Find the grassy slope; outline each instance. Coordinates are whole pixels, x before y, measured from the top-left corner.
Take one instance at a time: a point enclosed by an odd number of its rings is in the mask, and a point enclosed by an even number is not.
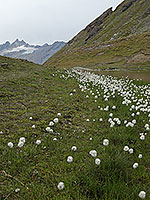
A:
[[[129,111],[126,106],[121,106],[121,98],[112,99],[108,102],[104,102],[102,96],[99,98],[97,103],[94,102],[94,96],[90,95],[89,99],[84,98],[88,93],[81,92],[75,79],[71,79],[65,80],[60,78],[61,72],[57,72],[49,67],[43,67],[24,61],[15,60],[0,57],[0,62],[9,62],[8,68],[0,68],[0,112],[1,124],[0,128],[3,133],[0,133],[0,199],[13,199],[38,199],[42,200],[49,199],[67,200],[102,199],[108,200],[117,199],[137,200],[138,192],[141,190],[149,191],[149,158],[150,141],[149,135],[145,142],[139,142],[139,133],[143,128],[142,120],[148,120],[142,114],[138,119],[138,124],[132,129],[127,129],[122,125],[114,128],[110,128],[107,121],[108,113],[99,111],[96,106],[117,105],[115,116],[125,119],[131,120]],[[45,129],[48,125],[49,121],[57,117],[58,112],[62,113],[59,123],[54,127],[55,133],[60,133],[60,135],[54,135],[46,132]],[[87,153],[92,149],[96,149],[102,161],[101,165],[96,167],[93,158]],[[128,145],[133,148],[135,144],[138,147],[133,155],[127,156],[122,150],[124,144]],[[143,153],[144,158],[140,161],[140,167],[136,170],[132,170],[132,165],[137,159],[138,153]],[[19,139],[23,135],[26,139],[25,145],[21,149],[17,147]],[[103,147],[102,142],[104,138],[109,138],[111,145],[107,148]],[[56,185],[61,181],[65,182],[65,189],[59,192]],[[65,161],[68,155],[74,156],[74,162],[69,164]],[[74,145],[78,146],[77,152],[72,152],[70,148]],[[14,147],[11,149],[6,145],[10,141],[14,143]],[[38,146],[35,143],[37,139],[41,139],[42,143]],[[99,116],[104,119],[103,123],[98,122]],[[17,193],[13,191],[17,188],[22,189]],[[54,136],[58,138],[58,141],[53,141]],[[3,170],[10,175],[6,177]],[[28,120],[31,115],[34,120]],[[88,117],[91,122],[85,122]],[[31,128],[34,123],[36,128]],[[73,92],[73,96],[70,96],[70,92]],[[90,137],[92,137],[93,141],[89,141]],[[135,138],[135,131],[138,133]],[[97,88],[93,88],[94,93]],[[91,121],[96,118],[96,122]],[[75,94],[73,89],[76,89]]]
[[[142,0],[134,2],[126,11],[122,12],[121,11],[124,5],[126,5],[130,0],[126,0],[121,4],[118,7],[113,13],[106,18],[102,24],[98,26],[92,22],[99,30],[96,34],[87,41],[86,40],[92,30],[91,25],[89,25],[70,41],[68,43],[65,47],[45,63],[46,66],[50,65],[56,67],[62,67],[85,66],[93,66],[95,65],[104,66],[110,62],[119,67],[123,65],[129,67],[136,64],[141,66],[141,62],[145,66],[149,66],[150,56],[150,36],[149,32],[150,28],[150,23],[149,25],[150,17],[149,13],[150,7],[150,0]],[[130,58],[135,56],[139,58],[133,60]],[[106,45],[112,45],[109,47]],[[124,38],[123,40],[120,38]]]

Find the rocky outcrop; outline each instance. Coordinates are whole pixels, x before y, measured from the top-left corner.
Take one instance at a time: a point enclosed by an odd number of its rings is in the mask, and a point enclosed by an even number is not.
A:
[[[87,41],[92,37],[98,33],[96,32],[98,32],[102,29],[101,25],[105,22],[106,18],[112,14],[113,13],[112,8],[112,7],[107,10],[101,15],[97,18],[84,29],[86,32],[87,30],[88,36],[85,40],[86,41]]]
[[[3,67],[7,67],[8,65],[8,63],[0,63],[0,66]]]
[[[126,11],[130,6],[133,6],[131,5],[137,1],[138,0],[130,0],[129,2],[122,6],[122,8],[120,12],[122,13]]]

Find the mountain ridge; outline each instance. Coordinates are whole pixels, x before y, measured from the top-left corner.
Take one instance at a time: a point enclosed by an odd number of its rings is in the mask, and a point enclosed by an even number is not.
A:
[[[15,41],[11,43],[8,41],[0,46],[0,55],[3,56],[14,58],[26,59],[27,60],[33,62],[37,64],[42,64],[55,53],[61,49],[65,44],[65,42],[54,42],[54,43],[50,45],[46,43],[40,46],[41,45],[31,45],[27,43],[23,40],[16,39]]]

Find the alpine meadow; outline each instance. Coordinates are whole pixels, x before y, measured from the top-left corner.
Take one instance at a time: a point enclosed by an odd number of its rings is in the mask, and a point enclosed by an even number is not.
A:
[[[124,0],[114,11],[110,8],[88,25],[74,37],[60,50],[41,65],[30,62],[26,60],[0,56],[0,200],[138,200],[142,199],[150,200],[150,0]]]

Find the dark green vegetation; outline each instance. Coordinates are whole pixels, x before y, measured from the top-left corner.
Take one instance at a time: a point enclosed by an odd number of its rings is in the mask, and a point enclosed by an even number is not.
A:
[[[138,200],[138,194],[141,190],[145,190],[149,200],[150,176],[150,139],[149,134],[144,142],[139,140],[139,133],[143,131],[143,120],[148,123],[147,117],[143,114],[136,117],[138,124],[133,128],[126,128],[122,125],[110,128],[108,121],[108,113],[99,110],[97,107],[99,105],[103,107],[116,105],[117,109],[112,113],[123,120],[131,120],[129,108],[121,104],[122,98],[118,96],[108,102],[103,101],[102,95],[96,103],[93,95],[90,95],[89,99],[84,98],[88,93],[80,90],[76,80],[72,78],[65,80],[59,77],[63,72],[52,69],[48,67],[39,66],[28,62],[0,57],[0,63],[8,63],[8,66],[0,67],[0,131],[4,131],[0,135],[0,199],[15,200],[29,199],[38,200],[52,199],[59,200],[93,200],[97,199],[106,200]],[[54,135],[45,131],[50,121],[57,117],[58,112],[62,113],[58,123],[54,127]],[[96,150],[101,161],[101,166],[95,166],[94,159],[88,154],[91,149]],[[124,145],[128,145],[132,148],[137,147],[135,152],[131,156],[123,151]],[[20,137],[25,137],[26,141],[23,147],[19,148],[17,145]],[[65,185],[65,189],[60,192],[57,188],[59,181],[63,181]],[[104,138],[110,139],[110,144],[107,148],[101,144]],[[72,155],[75,160],[71,163],[66,163],[66,157]],[[132,166],[134,162],[139,162],[139,168],[134,170]],[[14,146],[12,149],[7,146],[7,142],[13,142]],[[73,145],[77,146],[77,152],[70,151]],[[137,157],[139,153],[143,153],[143,159],[139,160]],[[38,138],[43,142],[39,146],[35,143]],[[104,118],[102,124],[98,121],[100,117]],[[19,187],[19,192],[13,191]],[[95,87],[92,92],[97,92]],[[56,137],[58,141],[52,141]],[[32,121],[28,118],[32,116]],[[90,119],[89,123],[85,119]],[[31,127],[35,124],[35,129]],[[72,97],[69,93],[73,93]],[[93,140],[89,140],[92,136]],[[93,119],[97,120],[94,123]]]
[[[80,66],[96,68],[149,68],[150,64],[150,0],[124,0],[113,12],[111,8],[104,12],[101,16],[96,19],[91,23],[83,30],[76,36],[71,40],[68,43],[63,49],[58,52],[50,59],[45,63],[45,66],[62,67],[71,67]]]

